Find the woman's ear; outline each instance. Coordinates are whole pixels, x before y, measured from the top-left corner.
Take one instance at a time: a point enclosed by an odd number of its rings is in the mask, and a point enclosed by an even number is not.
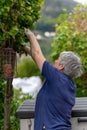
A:
[[[60,71],[64,69],[64,64],[60,64],[58,68],[59,71],[60,69]]]

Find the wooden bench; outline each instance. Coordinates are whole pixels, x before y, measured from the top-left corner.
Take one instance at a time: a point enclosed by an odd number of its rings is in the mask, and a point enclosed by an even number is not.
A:
[[[73,106],[72,115],[71,121],[72,125],[72,130],[87,130],[87,97],[79,97],[81,98],[76,98],[76,102],[74,108]],[[18,109],[16,113],[16,117],[20,119],[20,130],[25,130],[23,129],[28,130],[33,130],[34,126],[34,116],[35,104],[35,100],[27,100],[23,102],[23,103]]]

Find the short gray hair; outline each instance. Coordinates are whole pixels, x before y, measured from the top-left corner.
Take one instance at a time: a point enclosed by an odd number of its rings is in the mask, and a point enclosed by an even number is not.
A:
[[[80,62],[80,57],[78,55],[71,51],[63,51],[65,52],[60,53],[59,60],[59,64],[63,64],[64,66],[63,73],[64,73],[72,78],[76,78],[80,76],[81,76],[81,75],[83,72],[81,61]]]

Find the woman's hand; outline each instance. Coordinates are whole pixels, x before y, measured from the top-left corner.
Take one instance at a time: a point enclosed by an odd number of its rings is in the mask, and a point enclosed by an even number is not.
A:
[[[40,70],[41,71],[42,71],[42,67],[45,60],[46,60],[43,54],[38,42],[35,35],[34,34],[31,30],[27,29],[25,29],[25,34],[28,38],[30,43],[30,48],[24,47],[25,51],[32,56],[33,60],[35,61],[37,65]]]
[[[32,34],[34,33],[29,29],[25,29],[24,32],[27,37]]]

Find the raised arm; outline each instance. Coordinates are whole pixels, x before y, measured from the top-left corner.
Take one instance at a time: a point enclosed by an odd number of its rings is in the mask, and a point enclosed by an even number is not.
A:
[[[38,67],[40,70],[41,71],[42,71],[42,67],[45,60],[46,60],[42,52],[38,42],[34,34],[34,33],[27,29],[26,31],[25,29],[25,33],[30,42],[30,48],[25,46],[24,45],[24,50],[29,54],[30,54],[33,59],[36,63]]]

